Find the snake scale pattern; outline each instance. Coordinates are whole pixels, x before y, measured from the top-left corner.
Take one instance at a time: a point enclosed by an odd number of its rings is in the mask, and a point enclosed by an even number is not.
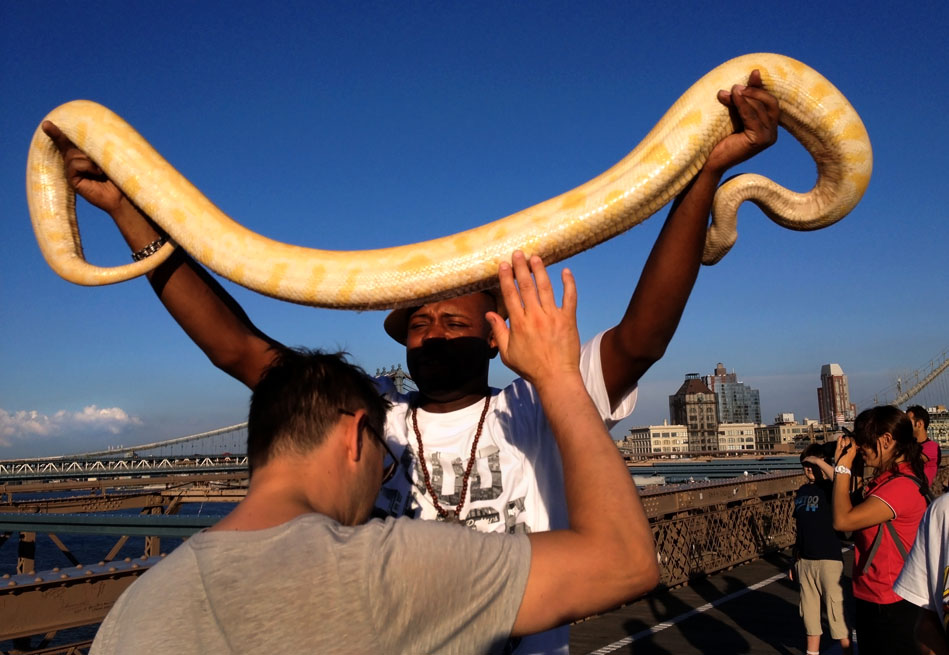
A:
[[[715,264],[735,243],[737,206],[749,199],[780,225],[799,231],[824,227],[846,216],[860,200],[871,178],[872,154],[867,130],[848,100],[823,76],[799,61],[777,54],[750,54],[730,60],[703,76],[673,105],[638,146],[614,166],[577,188],[481,227],[426,242],[377,250],[333,251],[305,248],[278,242],[253,233],[226,216],[155,151],[131,126],[105,107],[89,101],[73,101],[56,108],[47,116],[182,248],[218,275],[268,296],[307,305],[348,309],[379,309],[414,305],[493,286],[499,263],[517,249],[541,256],[547,265],[565,259],[625,231],[651,216],[681,192],[702,166],[713,146],[733,129],[727,110],[717,100],[717,91],[745,82],[752,69],[759,68],[765,88],[779,99],[782,124],[809,152],[817,164],[817,182],[808,193],[794,193],[759,175],[742,174],[724,183],[716,193],[703,261]],[[62,278],[81,285],[101,285],[123,281],[150,271],[168,258],[175,246],[170,242],[153,255],[131,265],[103,268],[85,261],[75,211],[75,196],[65,179],[62,159],[52,141],[38,128],[31,143],[27,167],[27,196],[35,234],[46,261]]]

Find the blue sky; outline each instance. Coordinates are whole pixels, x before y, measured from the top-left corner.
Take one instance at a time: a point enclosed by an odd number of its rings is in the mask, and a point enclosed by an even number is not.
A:
[[[860,404],[949,346],[946,258],[946,207],[941,201],[949,130],[946,124],[949,8],[944,2],[920,2],[894,11],[889,3],[728,3],[533,2],[481,3],[191,3],[0,3],[0,244],[0,458],[81,450],[179,436],[244,420],[248,392],[211,366],[166,315],[143,279],[102,288],[81,288],[61,280],[44,263],[32,235],[23,188],[27,146],[37,124],[54,106],[75,98],[95,99],[123,116],[204,193],[240,223],[259,233],[291,243],[331,249],[359,249],[410,243],[480,225],[565,191],[597,175],[631,150],[683,91],[709,69],[737,55],[767,50],[793,56],[815,67],[844,92],[864,119],[874,146],[874,175],[864,200],[849,217],[825,230],[801,234],[778,228],[751,205],[740,212],[738,245],[719,265],[704,269],[667,355],[642,379],[640,407],[625,425],[661,422],[685,372],[707,373],[720,361],[760,391],[765,421],[784,411],[815,418],[820,365],[837,361],[849,376],[854,400]],[[287,344],[346,349],[369,371],[404,362],[404,351],[381,331],[382,313],[317,310],[269,299],[225,283],[261,329]],[[568,261],[579,281],[581,336],[588,337],[619,320],[666,210],[642,225]],[[784,133],[775,148],[740,169],[761,172],[796,190],[809,189],[815,168],[800,147]],[[106,266],[128,261],[127,249],[108,218],[89,208],[79,208],[87,257]],[[491,382],[503,385],[512,375],[497,363]]]

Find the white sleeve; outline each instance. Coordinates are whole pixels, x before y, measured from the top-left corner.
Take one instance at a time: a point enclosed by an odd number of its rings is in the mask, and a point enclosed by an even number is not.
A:
[[[601,416],[609,429],[630,415],[635,407],[638,394],[638,385],[626,393],[617,406],[616,411],[611,411],[609,398],[603,377],[602,363],[600,351],[601,342],[604,332],[601,332],[582,346],[580,358],[580,370],[585,386]]]
[[[902,598],[924,609],[935,611],[935,607],[930,596],[929,589],[930,584],[928,566],[930,558],[930,539],[938,540],[940,535],[929,534],[930,521],[935,505],[931,505],[920,523],[914,544],[893,589]]]

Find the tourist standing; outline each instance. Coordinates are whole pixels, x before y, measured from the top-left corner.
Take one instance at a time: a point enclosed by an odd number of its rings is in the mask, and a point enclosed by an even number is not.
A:
[[[904,412],[893,406],[878,406],[860,413],[855,422],[852,437],[844,436],[838,440],[835,458],[836,464],[833,491],[833,524],[835,530],[853,532],[855,555],[853,571],[853,594],[855,598],[855,626],[861,655],[905,653],[906,645],[912,643],[917,607],[894,592],[893,586],[903,567],[904,561],[915,540],[918,527],[927,506],[928,485],[924,473],[921,447],[914,436],[911,422]],[[865,485],[863,501],[855,505],[851,501],[852,468],[859,452],[866,466],[875,468],[875,476]]]

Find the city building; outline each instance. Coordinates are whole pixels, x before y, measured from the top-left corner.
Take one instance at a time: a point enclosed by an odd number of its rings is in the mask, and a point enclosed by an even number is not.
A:
[[[744,423],[749,422],[757,425],[762,423],[759,391],[750,387],[737,379],[737,373],[728,373],[720,361],[716,367],[714,373],[705,377],[705,382],[711,391],[717,395],[719,423]]]
[[[793,451],[801,451],[810,443],[822,443],[835,440],[839,436],[840,431],[829,425],[820,424],[810,419],[806,419],[801,423],[796,422],[792,413],[783,413],[774,418],[774,424],[758,426],[755,431],[755,446],[757,450],[786,452]]]
[[[718,404],[715,395],[697,373],[689,373],[677,392],[669,397],[670,423],[687,426],[690,451],[694,453],[715,451],[719,450],[718,437]]]
[[[620,449],[632,455],[665,454],[683,454],[689,452],[689,441],[688,428],[684,425],[670,425],[666,422],[662,425],[655,425],[635,427],[631,428],[625,439],[617,444]]]
[[[850,401],[847,377],[838,363],[824,364],[821,369],[821,387],[817,388],[820,423],[837,427],[852,423],[855,417],[855,406]]]
[[[746,423],[720,423],[718,426],[718,441],[719,449],[724,451],[749,450],[754,450],[756,447],[756,423],[744,422]]]

